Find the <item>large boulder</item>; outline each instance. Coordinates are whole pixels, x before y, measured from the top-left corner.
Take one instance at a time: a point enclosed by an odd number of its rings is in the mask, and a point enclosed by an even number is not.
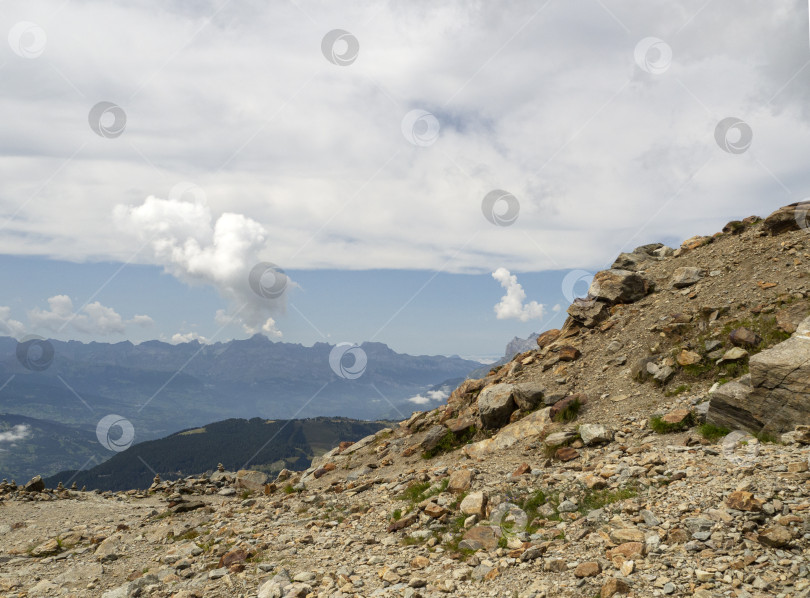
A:
[[[738,428],[754,432],[781,433],[793,430],[796,425],[810,424],[810,318],[806,318],[800,325],[791,338],[749,358],[750,380],[747,376],[738,381],[725,384],[712,394],[707,419],[710,423],[732,429]]]
[[[503,451],[514,445],[521,440],[535,439],[547,434],[553,423],[549,415],[551,408],[547,407],[533,412],[519,420],[504,427],[494,436],[475,443],[466,445],[462,450],[469,457],[475,459],[481,459],[493,452]]]
[[[780,208],[767,217],[763,223],[763,229],[767,232],[774,236],[787,232],[802,229],[808,229],[810,226],[810,201],[803,201],[784,206]]]
[[[28,492],[41,492],[45,490],[45,484],[41,476],[38,475],[33,478],[24,486],[24,490]]]
[[[643,270],[645,262],[649,262],[652,258],[648,255],[643,253],[620,253],[619,255],[613,263],[610,269],[618,269],[634,271]]]
[[[632,303],[644,297],[651,289],[650,282],[643,276],[633,271],[618,269],[609,269],[597,273],[592,280],[588,293],[588,297],[612,304],[619,303]]]
[[[605,302],[592,299],[577,298],[567,309],[567,313],[575,320],[588,328],[592,328],[600,324],[610,316],[610,306]]]
[[[517,408],[513,396],[514,386],[510,384],[494,384],[483,389],[478,396],[477,404],[482,425],[485,429],[497,429],[507,424],[512,413]]]
[[[536,341],[539,348],[542,349],[546,347],[555,341],[560,337],[561,333],[560,329],[550,329],[538,335]]]
[[[514,385],[513,399],[520,410],[527,412],[534,410],[544,400],[544,386],[537,382],[523,382]]]
[[[250,470],[239,470],[236,474],[236,485],[238,488],[242,488],[253,491],[261,491],[268,482],[268,476],[265,472]]]

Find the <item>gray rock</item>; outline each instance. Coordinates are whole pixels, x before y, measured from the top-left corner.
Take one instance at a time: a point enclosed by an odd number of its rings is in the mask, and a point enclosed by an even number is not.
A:
[[[512,412],[516,409],[516,405],[513,396],[514,387],[510,384],[496,384],[484,388],[479,395],[477,401],[479,412],[483,427],[487,429],[497,429],[509,423],[509,419]]]
[[[583,443],[587,446],[609,442],[612,440],[612,432],[602,425],[598,424],[583,424],[579,426],[578,432]]]
[[[243,488],[254,491],[261,491],[268,482],[268,477],[266,473],[258,471],[246,470],[241,470],[236,473],[236,486],[239,488]]]
[[[544,390],[543,386],[536,382],[522,382],[514,385],[513,398],[517,406],[521,411],[528,412],[534,410],[544,400]]]
[[[745,385],[742,380],[725,384],[712,394],[710,406],[707,415],[707,421],[716,425],[732,429],[738,428],[755,433],[762,431],[770,433],[781,433],[793,430],[796,425],[810,425],[810,318],[806,318],[791,338],[751,357],[749,361],[750,373],[750,386]]]
[[[660,520],[650,511],[646,509],[640,511],[640,514],[644,520],[645,524],[651,527],[656,527],[661,524]]]
[[[664,365],[660,366],[653,362],[648,362],[646,366],[647,373],[651,375],[655,381],[661,384],[665,384],[675,375],[675,371],[671,367]]]
[[[673,273],[671,280],[671,286],[675,288],[684,288],[692,285],[698,282],[703,276],[703,272],[700,268],[694,267],[678,267]]]
[[[568,307],[567,312],[572,318],[588,328],[593,328],[606,320],[610,315],[610,309],[607,303],[594,299],[576,298],[572,304]]]
[[[618,269],[611,269],[598,272],[593,279],[588,292],[588,297],[612,304],[619,303],[632,303],[644,297],[652,288],[652,283],[645,277],[635,272]]]
[[[619,269],[633,271],[643,270],[645,266],[645,262],[651,262],[651,256],[644,253],[620,253],[611,266],[612,269]]]
[[[430,451],[436,447],[448,431],[448,428],[442,425],[433,425],[427,432],[420,444],[420,448],[424,451]]]

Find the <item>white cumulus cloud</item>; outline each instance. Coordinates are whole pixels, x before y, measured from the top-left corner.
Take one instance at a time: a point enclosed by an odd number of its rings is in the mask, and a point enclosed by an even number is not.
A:
[[[545,307],[533,300],[525,304],[526,294],[523,288],[517,281],[517,277],[502,266],[492,273],[492,277],[499,282],[507,292],[494,307],[497,319],[518,319],[523,322],[533,319],[541,319],[545,313]]]
[[[256,221],[241,214],[225,212],[215,219],[209,207],[201,201],[186,201],[149,196],[140,206],[117,205],[114,211],[115,221],[122,231],[135,235],[144,243],[150,255],[150,261],[162,266],[164,270],[185,283],[212,285],[230,304],[229,314],[219,309],[214,317],[219,325],[240,324],[247,334],[262,331],[272,336],[281,336],[270,314],[282,311],[285,305],[283,292],[279,297],[263,297],[252,290],[248,281],[250,273],[254,266],[263,261],[259,256],[265,251],[266,229]],[[287,287],[293,284],[287,279]]]

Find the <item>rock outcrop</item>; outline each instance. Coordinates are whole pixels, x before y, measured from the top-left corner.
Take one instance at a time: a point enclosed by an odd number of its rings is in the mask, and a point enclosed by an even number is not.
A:
[[[730,429],[744,429],[752,432],[781,433],[793,430],[796,425],[810,424],[810,318],[806,318],[799,326],[791,338],[751,357],[749,361],[750,375],[724,385],[712,394],[706,421]]]

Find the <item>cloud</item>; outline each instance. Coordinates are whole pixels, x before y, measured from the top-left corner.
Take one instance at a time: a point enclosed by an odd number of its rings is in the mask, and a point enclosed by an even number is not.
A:
[[[353,3],[308,2],[305,10],[319,19],[302,18],[300,4],[231,3],[220,12],[209,3],[165,10],[157,1],[68,3],[55,17],[29,3],[4,3],[4,32],[22,20],[36,20],[49,39],[40,58],[6,60],[0,109],[7,115],[0,143],[2,180],[0,252],[82,260],[128,260],[140,246],[112,227],[111,203],[138,204],[193,176],[207,194],[214,213],[242,229],[237,214],[262,227],[282,268],[414,268],[488,272],[503,264],[520,271],[598,266],[611,261],[623,246],[716,231],[730,218],[763,213],[808,193],[810,177],[804,158],[810,151],[806,11],[796,0],[645,3],[639,0],[584,11],[575,3],[555,3],[542,10],[528,2]],[[154,250],[184,275],[224,287],[230,283],[199,271],[184,243],[198,250],[211,240],[196,237],[207,215],[203,207],[166,206],[168,240]],[[715,124],[727,116],[741,117],[754,128],[753,150],[737,157],[721,152],[713,137]],[[102,139],[88,128],[87,115],[94,101],[118,101],[128,115],[127,128],[117,139]],[[358,60],[346,68],[329,64],[319,50],[323,35],[337,25],[350,31],[361,43]],[[492,189],[509,190],[520,202],[519,218],[508,230],[489,224],[481,213],[481,199]],[[673,48],[672,66],[661,74],[644,73],[634,61],[634,45],[647,36],[658,36]],[[440,127],[433,145],[415,146],[402,134],[402,119],[413,110],[432,111]],[[206,43],[192,43],[202,22]],[[156,255],[138,255],[135,261],[151,262]]]
[[[170,342],[172,344],[176,344],[187,343],[197,341],[203,344],[210,344],[211,340],[195,332],[189,332],[187,333],[177,333],[172,336]]]
[[[33,328],[57,333],[69,328],[80,333],[96,336],[108,336],[125,333],[127,325],[131,324],[143,327],[150,326],[154,323],[151,317],[144,315],[135,315],[131,320],[125,320],[113,308],[105,306],[97,301],[88,304],[81,308],[80,313],[75,312],[72,300],[66,295],[56,295],[48,298],[49,310],[34,308],[28,311],[28,319]]]
[[[150,327],[154,325],[154,320],[150,316],[146,315],[139,315],[132,316],[134,317],[126,322],[137,326],[144,327]]]
[[[417,405],[424,405],[433,402],[442,402],[448,398],[450,394],[448,388],[443,388],[438,390],[428,391],[424,394],[418,394],[406,400]]]
[[[4,306],[0,306],[0,335],[10,336],[12,337],[19,338],[23,336],[26,328],[22,322],[15,320],[10,317],[10,307]]]
[[[492,273],[492,277],[499,282],[507,292],[494,307],[497,319],[518,319],[523,322],[533,319],[539,319],[543,317],[545,312],[545,307],[535,301],[525,303],[526,295],[525,291],[517,281],[517,277],[502,267]]]
[[[0,444],[5,443],[14,443],[25,439],[31,435],[31,430],[29,425],[26,424],[14,425],[10,430],[4,431],[0,431]]]
[[[246,333],[254,333],[261,330],[273,336],[281,336],[269,314],[284,311],[285,295],[270,298],[258,295],[249,284],[250,271],[263,260],[259,257],[265,252],[266,232],[263,226],[244,215],[226,212],[215,219],[209,207],[201,201],[187,201],[150,196],[142,204],[134,206],[117,205],[114,211],[114,218],[120,230],[136,236],[143,244],[151,262],[162,266],[166,272],[189,284],[204,284],[213,286],[229,303],[229,314],[220,309],[215,315],[215,320],[219,325],[241,324]],[[287,288],[293,285],[288,279]]]

